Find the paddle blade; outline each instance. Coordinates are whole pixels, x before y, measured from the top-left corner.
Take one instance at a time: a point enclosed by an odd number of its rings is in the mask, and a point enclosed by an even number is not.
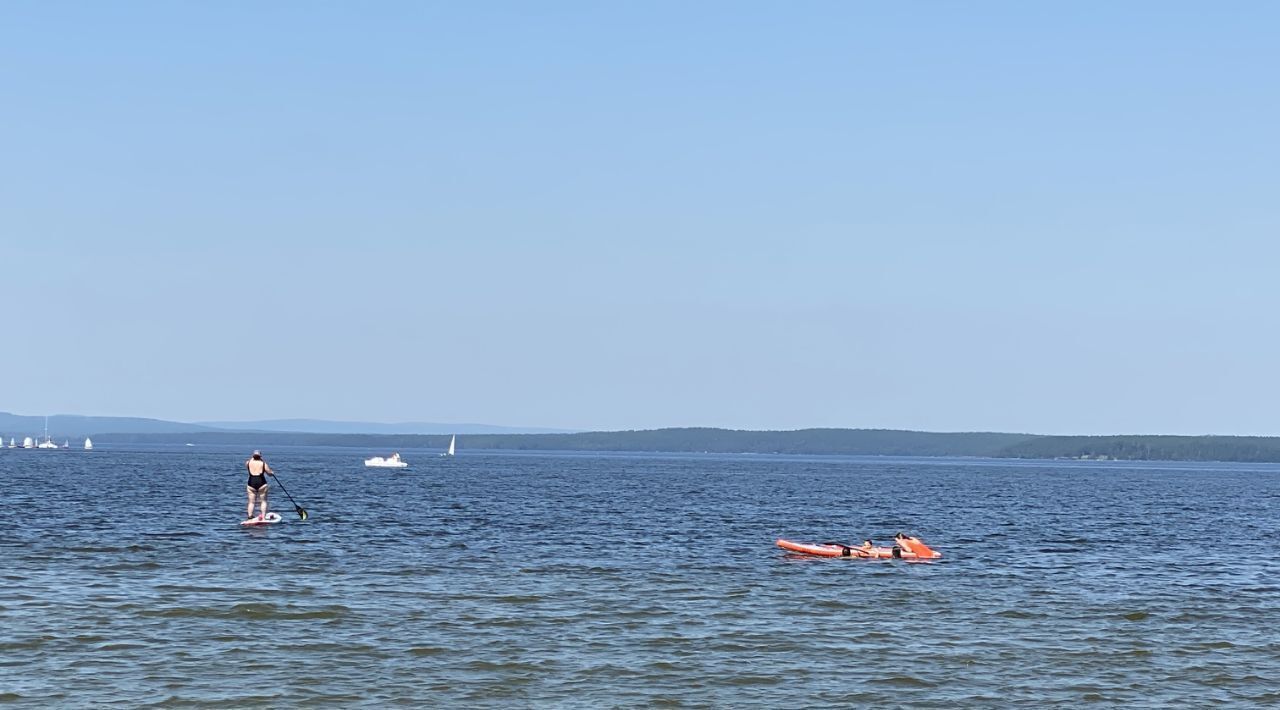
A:
[[[296,506],[296,510],[301,520],[307,520],[308,516],[307,511],[299,506]]]

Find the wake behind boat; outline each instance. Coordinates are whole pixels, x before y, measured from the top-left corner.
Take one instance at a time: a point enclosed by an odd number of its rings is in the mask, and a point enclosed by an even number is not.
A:
[[[381,457],[374,457],[364,461],[366,467],[404,468],[409,464],[401,460],[399,453],[394,453],[389,457],[385,458]]]

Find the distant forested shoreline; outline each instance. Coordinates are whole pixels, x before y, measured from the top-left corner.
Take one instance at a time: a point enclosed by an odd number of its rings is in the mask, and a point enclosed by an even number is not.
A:
[[[749,431],[706,428],[670,428],[651,430],[554,434],[479,434],[458,436],[458,449],[546,451],[716,453],[838,455],[941,456],[1054,459],[1280,462],[1280,437],[1194,436],[1135,435],[1129,436],[1053,436],[989,432],[947,433],[866,429],[811,429],[788,431]],[[446,448],[449,435],[316,434],[279,432],[201,432],[96,434],[96,442],[112,444],[172,444],[195,443],[241,445],[257,448],[272,446],[343,446],[376,451],[419,448]]]

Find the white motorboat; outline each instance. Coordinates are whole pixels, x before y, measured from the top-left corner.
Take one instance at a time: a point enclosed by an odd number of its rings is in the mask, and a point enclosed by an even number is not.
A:
[[[404,468],[409,465],[401,459],[399,453],[394,453],[389,457],[373,457],[364,461],[366,467]]]

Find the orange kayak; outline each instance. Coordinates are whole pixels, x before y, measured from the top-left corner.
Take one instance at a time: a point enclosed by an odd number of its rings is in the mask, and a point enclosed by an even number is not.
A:
[[[869,559],[886,559],[890,558],[913,559],[936,559],[942,557],[941,553],[932,550],[926,555],[921,555],[905,550],[899,550],[896,555],[893,548],[885,547],[864,548],[831,543],[801,543],[778,538],[776,542],[778,547],[788,551],[824,557],[845,557]]]

